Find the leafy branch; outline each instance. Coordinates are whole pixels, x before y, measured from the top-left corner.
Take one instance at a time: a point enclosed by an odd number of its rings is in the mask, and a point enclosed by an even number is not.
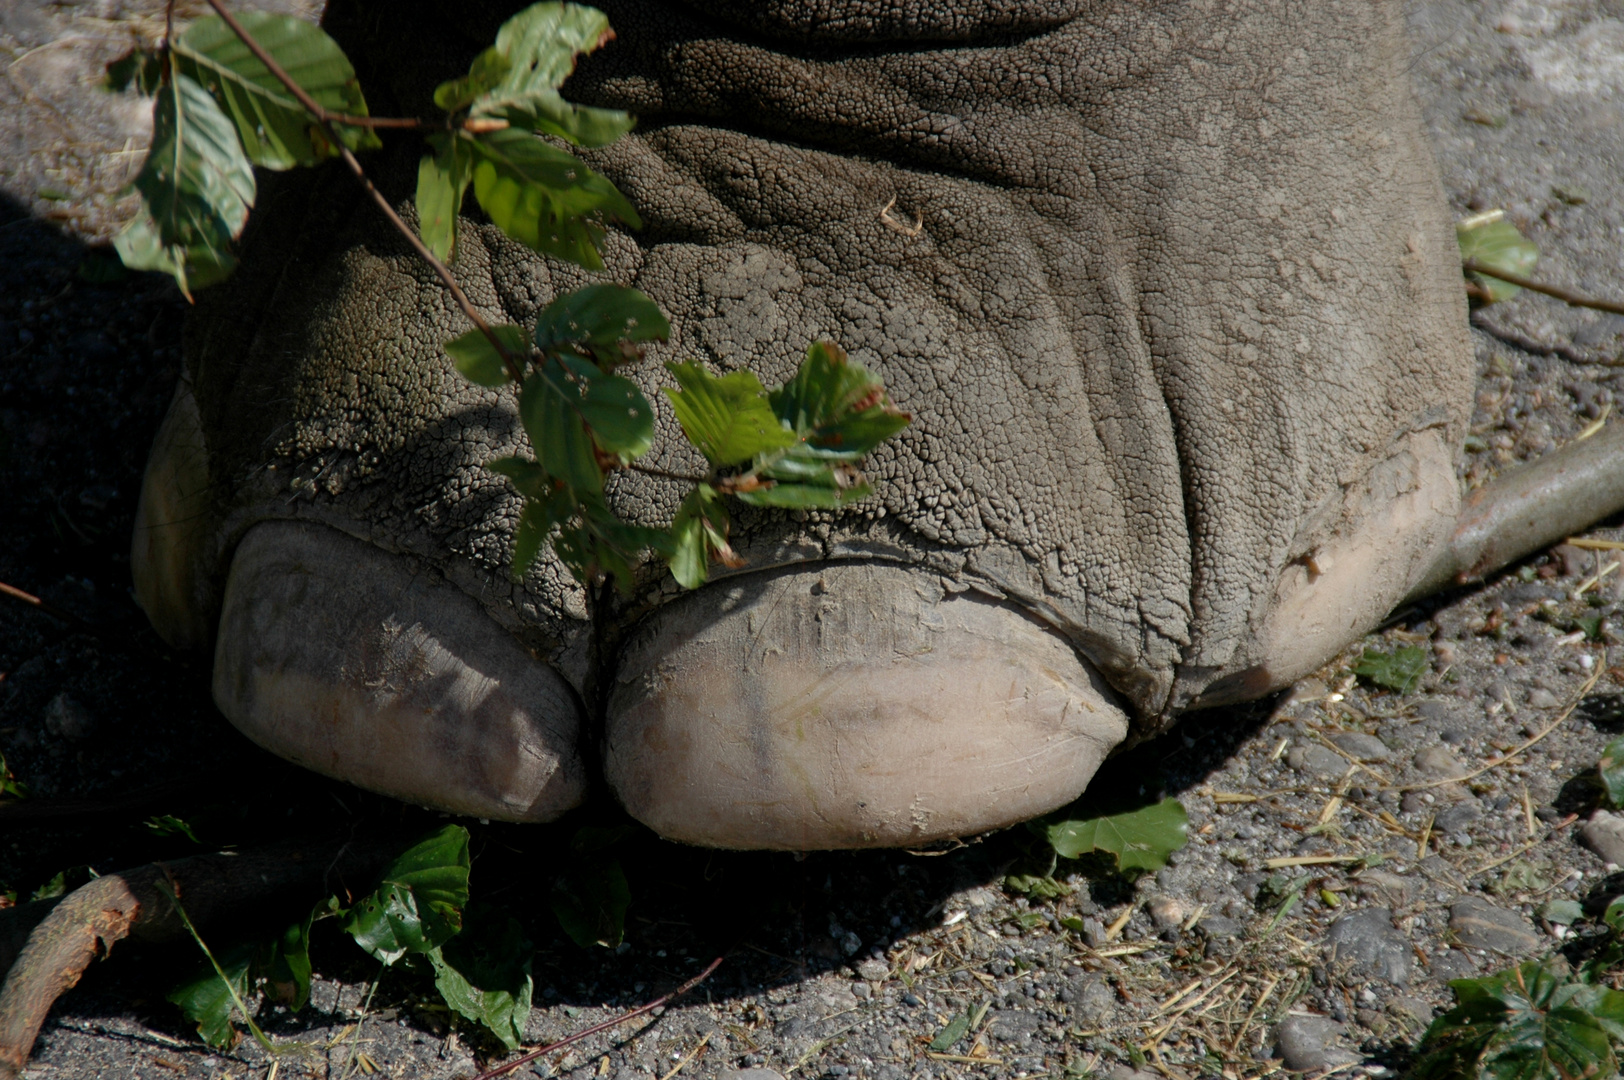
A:
[[[1457,237],[1469,297],[1485,305],[1508,299],[1524,289],[1560,300],[1570,306],[1624,315],[1624,303],[1591,298],[1535,280],[1529,276],[1538,259],[1538,248],[1504,217],[1504,210],[1493,210],[1472,216],[1457,224]]]
[[[444,344],[460,373],[479,386],[517,389],[520,420],[532,452],[488,463],[524,498],[511,571],[519,579],[547,544],[583,584],[611,577],[624,592],[644,551],[659,554],[686,588],[704,583],[712,560],[737,567],[724,496],[764,508],[839,508],[872,492],[857,468],[865,454],[910,423],[891,403],[881,382],[832,343],[814,342],[794,379],[770,392],[747,370],[715,376],[695,362],[666,364],[679,386],[665,389],[683,432],[711,466],[704,476],[684,475],[638,463],[655,442],[655,411],[619,366],[642,359],[647,343],[668,341],[670,324],[650,298],[632,288],[602,283],[559,296],[539,313],[534,329],[490,324],[474,307],[452,274],[460,212],[470,188],[491,222],[530,249],[601,272],[600,247],[611,221],[641,227],[636,210],[612,184],[552,141],[583,148],[608,146],[631,130],[635,120],[624,112],[568,103],[558,91],[581,57],[615,37],[603,13],[574,3],[539,3],[510,18],[465,74],[435,88],[440,120],[371,118],[349,60],[323,30],[289,16],[229,12],[221,0],[207,0],[215,12],[153,51],[132,53],[109,67],[109,86],[131,85],[155,97],[154,145],[134,183],[144,209],[115,245],[126,266],[170,273],[185,294],[223,279],[236,266],[233,248],[256,196],[253,168],[288,169],[339,156],[379,210],[429,265],[475,329]],[[367,177],[355,153],[381,146],[375,128],[427,131],[414,200],[422,235],[411,229]],[[606,477],[619,469],[692,485],[670,527],[658,528],[622,521],[603,496]]]

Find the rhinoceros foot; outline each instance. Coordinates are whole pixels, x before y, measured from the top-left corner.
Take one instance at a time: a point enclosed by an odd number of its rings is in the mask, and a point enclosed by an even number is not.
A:
[[[901,5],[799,0],[764,6],[608,0],[617,37],[571,77],[574,98],[638,115],[632,135],[583,156],[638,206],[643,231],[610,230],[602,246],[607,278],[642,289],[670,316],[671,339],[623,370],[656,405],[658,432],[648,462],[667,476],[703,468],[659,391],[667,360],[788,380],[813,340],[833,340],[880,377],[914,423],[863,463],[875,495],[838,512],[737,511],[731,542],[750,567],[685,595],[657,563],[642,566],[627,598],[584,588],[550,555],[510,579],[520,497],[487,463],[527,449],[514,394],[462,381],[442,346],[469,326],[439,283],[339,170],[265,177],[233,280],[201,294],[186,336],[186,380],[153,456],[133,560],[140,600],[171,642],[215,648],[217,702],[232,721],[277,754],[403,799],[491,818],[542,820],[574,804],[597,767],[631,812],[667,836],[716,846],[808,848],[913,844],[1005,826],[1067,803],[1115,746],[1162,731],[1189,709],[1263,694],[1326,663],[1426,578],[1458,515],[1455,453],[1470,413],[1474,375],[1455,239],[1406,76],[1399,3],[1024,5],[945,4],[942,27]],[[461,70],[476,50],[465,5],[415,4],[384,20],[366,0],[340,0],[327,24],[396,77],[366,88],[379,114],[429,115],[433,72]],[[536,255],[473,216],[462,219],[453,268],[471,301],[491,322],[529,325],[552,298],[600,278]],[[687,489],[653,473],[616,473],[605,497],[628,521],[669,524]],[[367,160],[368,175],[409,218],[421,147],[399,140]],[[492,28],[515,5],[478,5]]]

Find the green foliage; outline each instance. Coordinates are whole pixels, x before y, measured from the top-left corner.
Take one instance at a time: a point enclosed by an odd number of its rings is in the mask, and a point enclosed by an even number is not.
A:
[[[427,955],[435,973],[435,984],[447,1004],[468,1019],[484,1025],[511,1051],[521,1043],[532,997],[531,956],[533,949],[517,921],[479,904],[471,907],[463,930]]]
[[[1156,870],[1166,865],[1169,855],[1187,844],[1187,813],[1177,799],[1169,797],[1156,804],[1123,813],[1086,819],[1057,821],[1047,826],[1046,833],[1050,844],[1060,856],[1071,859],[1096,850],[1114,855],[1120,870]]]
[[[939,1029],[929,1044],[929,1049],[940,1054],[949,1051],[969,1034],[978,1029],[990,1008],[990,1003],[984,1002],[978,1005],[968,1007],[965,1011],[956,1015]]]
[[[530,947],[516,921],[478,906],[464,925],[468,905],[469,835],[461,826],[447,826],[416,843],[390,862],[377,888],[346,910],[335,896],[266,941],[242,943],[217,959],[192,931],[210,966],[169,994],[212,1047],[227,1047],[237,1042],[234,1011],[264,1043],[246,1003],[256,991],[296,1012],[309,1002],[311,982],[310,935],[315,919],[336,917],[359,946],[388,966],[411,954],[424,957],[434,972],[435,984],[449,1005],[467,1018],[484,1024],[511,1049],[520,1039],[531,1001]]]
[[[150,96],[156,93],[163,80],[165,69],[164,63],[155,51],[144,49],[136,49],[107,64],[103,88],[113,92],[122,92],[132,88],[142,96]]]
[[[471,176],[475,196],[491,220],[509,236],[531,248],[593,270],[604,269],[598,249],[605,233],[602,218],[614,217],[638,229],[642,221],[628,201],[607,180],[589,169],[570,153],[551,147],[532,134],[515,127],[473,136],[459,133],[455,138],[466,140],[472,156]]]
[[[184,293],[222,280],[236,266],[231,244],[241,232],[257,193],[250,165],[278,169],[314,164],[335,151],[312,119],[217,15],[195,21],[164,53],[136,51],[109,66],[107,86],[120,90],[133,84],[142,93],[155,94],[153,144],[133,186],[143,197],[143,210],[114,244],[126,267],[170,273]],[[338,47],[321,29],[290,16],[248,12],[240,20],[267,52],[324,108],[353,115],[367,114],[353,69]],[[370,129],[346,126],[341,137],[355,150],[380,145]]]
[[[468,900],[469,855],[467,830],[454,824],[437,831],[397,857],[385,871],[376,890],[356,903],[346,915],[343,926],[363,949],[386,964],[392,964],[408,953],[427,953],[456,934],[461,927],[461,913]]]
[[[337,153],[313,118],[218,16],[207,16],[192,24],[174,43],[172,51],[178,71],[205,87],[233,121],[244,153],[252,164],[275,170],[314,165]],[[237,18],[252,37],[317,104],[330,112],[365,118],[368,110],[353,68],[337,44],[319,27],[290,15],[244,11]],[[382,144],[369,128],[342,125],[335,131],[351,150],[378,149]]]
[[[1071,888],[1056,879],[1050,874],[1011,873],[1004,879],[1004,887],[1011,892],[1042,900],[1061,898],[1070,894]]]
[[[735,371],[719,377],[710,375],[702,366],[692,363],[673,363],[665,365],[681,389],[664,388],[686,437],[716,467],[739,465],[765,452],[787,447],[797,441],[794,433],[780,424],[758,377],[751,371]]]
[[[223,954],[215,965],[211,965],[167,995],[167,999],[180,1007],[186,1018],[196,1025],[199,1035],[208,1046],[223,1049],[235,1046],[240,1037],[232,1021],[235,1003],[247,999],[251,991],[251,973],[255,952],[253,945],[241,945]]]
[[[115,248],[127,267],[171,272],[183,292],[222,280],[237,264],[230,245],[243,229],[256,194],[255,179],[232,122],[205,88],[187,75],[172,70],[155,99],[153,141],[147,157],[132,185],[143,197],[143,211],[115,241]]]
[[[631,901],[630,888],[619,860],[613,850],[632,830],[622,827],[586,827],[578,830],[572,839],[569,853],[554,880],[551,901],[553,912],[567,935],[579,946],[601,945],[614,948],[623,941],[625,916]]]
[[[607,181],[570,154],[538,139],[537,134],[553,135],[577,146],[607,146],[631,129],[634,121],[624,112],[571,105],[557,92],[581,54],[595,50],[613,36],[602,12],[575,4],[542,3],[519,12],[500,28],[495,45],[476,56],[467,75],[439,85],[434,102],[454,120],[454,131],[429,138],[433,154],[421,160],[416,200],[424,240],[437,257],[448,260],[455,251],[456,217],[470,182],[485,213],[507,234],[534,249],[594,270],[603,268],[598,248],[604,234],[603,221],[615,217],[637,228],[642,223],[629,202]]]
[[[1624,1038],[1624,993],[1574,978],[1559,959],[1527,962],[1509,970],[1483,978],[1455,980],[1451,984],[1457,1005],[1433,1021],[1417,1048],[1417,1060],[1410,1075],[1416,1080],[1453,1080],[1458,1077],[1491,1080],[1568,1080],[1575,1077],[1606,1077],[1618,1074],[1617,1044]]]
[[[1609,802],[1615,809],[1624,805],[1624,736],[1611,741],[1604,747],[1597,766],[1599,776]]]
[[[577,56],[596,50],[614,37],[606,17],[598,10],[575,4],[543,3],[524,10],[504,24],[483,66],[477,59],[469,78],[490,81],[490,86],[469,102],[470,115],[499,117],[520,128],[554,136],[584,148],[610,145],[631,129],[633,121],[624,112],[578,106],[565,102],[556,90],[573,72]]]
[[[1501,216],[1488,220],[1480,218],[1457,225],[1457,238],[1463,262],[1474,262],[1485,268],[1523,277],[1530,275],[1538,259],[1538,248],[1523,236],[1513,224]],[[1483,274],[1468,272],[1467,276],[1480,290],[1485,301],[1491,303],[1506,300],[1522,291],[1520,286]]]
[[[184,820],[173,815],[165,814],[149,818],[145,823],[146,827],[158,836],[179,835],[184,836],[194,844],[201,844],[189,823]]]
[[[482,331],[475,329],[443,344],[462,376],[477,385],[490,388],[504,386],[509,380],[509,375],[502,355]],[[509,355],[523,357],[528,354],[528,344],[523,327],[502,324],[491,329]]]
[[[1583,981],[1594,983],[1612,975],[1624,964],[1624,898],[1616,897],[1609,903],[1602,916],[1602,925],[1607,929],[1588,957],[1579,967],[1579,976]]]
[[[303,919],[292,923],[262,947],[256,959],[267,997],[295,1011],[301,1010],[309,1000],[312,968],[309,956],[309,939],[315,911]]]
[[[871,490],[853,466],[883,441],[901,432],[912,418],[893,407],[881,381],[832,342],[814,342],[793,379],[770,395],[771,404],[781,423],[798,437],[782,453],[758,457],[755,472],[774,483],[737,492],[741,501],[757,505],[791,508],[840,506],[866,496]]]
[[[696,588],[707,580],[709,563],[714,559],[730,566],[742,565],[727,540],[730,522],[726,507],[720,495],[709,484],[700,483],[685,498],[672,524],[673,549],[668,563],[675,579],[685,588]]]
[[[1416,690],[1421,678],[1430,669],[1430,660],[1427,651],[1419,646],[1405,645],[1389,653],[1370,649],[1365,650],[1361,658],[1352,668],[1353,673],[1377,686],[1403,694]]]
[[[741,564],[728,541],[727,495],[758,507],[837,508],[871,493],[855,467],[865,454],[907,425],[910,418],[890,405],[881,382],[831,343],[813,343],[794,379],[769,393],[750,371],[713,376],[697,363],[668,364],[679,387],[666,390],[681,427],[709,463],[668,529],[622,522],[603,496],[609,471],[631,467],[654,446],[655,412],[637,385],[615,369],[641,359],[647,343],[668,340],[671,326],[652,299],[633,289],[600,283],[556,297],[538,316],[533,334],[513,325],[462,334],[444,345],[459,372],[474,384],[495,389],[517,380],[519,417],[534,457],[512,456],[489,464],[523,496],[511,571],[520,580],[549,542],[563,565],[583,584],[607,577],[629,592],[639,560],[649,550],[665,558],[687,588],[705,583],[711,560]],[[164,50],[132,53],[109,66],[107,86],[154,93],[154,142],[134,186],[143,195],[143,211],[115,244],[125,266],[169,272],[184,292],[219,281],[235,267],[233,247],[256,196],[252,165],[275,169],[314,165],[346,148],[363,151],[381,145],[370,128],[344,122],[368,114],[352,65],[325,31],[287,16],[245,12],[242,27],[333,120],[327,128],[218,16],[198,20]],[[595,271],[604,268],[600,249],[610,220],[641,226],[634,208],[611,183],[542,135],[581,147],[605,147],[633,128],[627,113],[572,105],[558,91],[580,57],[614,37],[602,12],[576,4],[540,3],[513,15],[463,76],[437,86],[433,101],[446,115],[420,160],[415,201],[423,243],[441,261],[455,256],[458,215],[470,187],[491,222],[530,248]],[[361,935],[387,956],[418,944],[392,936],[390,916],[379,914]]]
[[[19,799],[28,797],[29,791],[26,785],[19,781],[8,767],[4,754],[0,752],[0,797],[7,797]]]
[[[637,347],[645,343],[667,341],[671,327],[662,312],[648,297],[637,290],[615,285],[591,285],[560,296],[546,306],[538,315],[535,330],[536,347],[543,353],[573,353],[611,370],[616,364],[642,359]]]

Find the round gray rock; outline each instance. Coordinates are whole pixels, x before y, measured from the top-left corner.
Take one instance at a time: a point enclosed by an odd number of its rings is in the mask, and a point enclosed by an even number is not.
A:
[[[1412,950],[1409,938],[1393,926],[1392,910],[1384,907],[1370,907],[1342,916],[1331,927],[1325,939],[1326,962],[1335,970],[1361,976],[1381,978],[1397,986],[1408,986],[1412,973]]]

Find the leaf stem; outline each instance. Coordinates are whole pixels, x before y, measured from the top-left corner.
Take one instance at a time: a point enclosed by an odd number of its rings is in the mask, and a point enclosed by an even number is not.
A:
[[[479,1074],[473,1080],[493,1080],[545,1055],[603,1030],[613,1027],[647,1013],[685,994],[711,975],[724,962],[725,956],[716,956],[707,967],[671,992],[635,1009],[577,1032],[528,1053],[511,1062],[503,1064]]]
[[[226,8],[221,0],[207,0],[209,5],[251,52],[315,119],[344,162],[384,215],[434,271],[466,316],[489,342],[501,358],[510,378],[523,383],[522,361],[506,348],[487,321],[478,313],[448,268],[427,247],[417,235],[398,215],[385,197],[376,189],[353,154],[338,138],[329,114],[291,77]]]
[[[1490,268],[1473,259],[1466,259],[1462,265],[1464,270],[1500,280],[1562,301],[1570,306],[1588,308],[1624,316],[1624,303],[1588,298],[1561,288],[1544,284],[1528,278]]]
[[[171,901],[177,914],[188,932],[207,958],[217,977],[225,987],[233,1003],[261,1047],[269,1053],[277,1054],[280,1050],[258,1026],[232,981],[227,975],[196,929],[180,901],[171,876],[168,881],[158,882],[158,887]],[[159,864],[167,872],[167,868]]]

